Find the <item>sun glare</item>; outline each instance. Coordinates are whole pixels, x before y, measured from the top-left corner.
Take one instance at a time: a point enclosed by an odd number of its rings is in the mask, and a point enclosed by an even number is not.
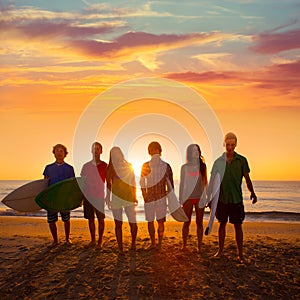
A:
[[[130,162],[132,165],[134,172],[136,176],[140,176],[141,172],[141,169],[144,162],[143,162],[139,160],[135,160]]]

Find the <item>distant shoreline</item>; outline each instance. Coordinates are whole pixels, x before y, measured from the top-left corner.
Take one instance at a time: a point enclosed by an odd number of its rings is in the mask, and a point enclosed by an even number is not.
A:
[[[300,213],[290,212],[283,212],[271,211],[269,212],[246,212],[245,222],[275,222],[290,223],[288,222],[296,223],[300,223]],[[46,211],[42,210],[36,213],[29,213],[17,212],[11,209],[7,209],[6,211],[0,211],[0,216],[14,217],[41,218],[46,217]],[[71,213],[71,219],[84,219],[83,214],[82,215],[75,212]],[[209,211],[205,211],[204,216],[204,220],[208,220],[209,216]],[[169,215],[167,221],[175,221]],[[137,223],[142,223],[146,221],[141,220]],[[110,216],[106,216],[108,220],[111,220]],[[139,216],[144,215],[140,213]],[[124,220],[126,223],[126,216]],[[217,223],[217,220],[214,221]]]
[[[245,222],[269,222],[300,223],[300,181],[282,181],[281,185],[279,181],[273,181],[254,181],[255,190],[258,197],[258,201],[254,206],[249,199],[249,192],[244,182],[242,186],[243,192],[243,197],[246,214]],[[47,213],[43,210],[32,213],[19,213],[8,207],[4,203],[0,202],[0,216],[14,216],[18,217],[22,216],[35,217],[45,217]],[[0,181],[0,198],[1,200],[7,195],[14,190],[25,183],[25,181],[11,181]],[[140,189],[137,189],[137,198],[139,203],[136,209],[138,222],[141,223],[145,221],[144,208],[144,201]],[[82,207],[72,210],[71,215],[72,219],[83,219],[83,211]],[[107,219],[112,219],[112,212],[106,208],[105,213],[107,215]],[[209,208],[205,208],[204,221],[208,219],[209,215]],[[175,191],[178,196],[179,183],[175,181]],[[174,219],[169,216],[170,221]]]

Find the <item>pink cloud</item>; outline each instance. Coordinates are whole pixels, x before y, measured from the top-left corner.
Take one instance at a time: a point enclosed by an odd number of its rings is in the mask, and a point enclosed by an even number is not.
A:
[[[242,84],[246,83],[250,83],[257,88],[273,90],[283,90],[287,92],[292,91],[296,91],[300,92],[300,87],[299,83],[300,79],[300,60],[291,63],[272,65],[265,68],[257,70],[254,72],[249,73],[245,71],[241,72],[208,72],[200,73],[190,72],[165,74],[165,77],[170,79],[198,84],[205,83],[210,83],[213,85],[228,84],[228,85],[240,83]]]
[[[300,60],[290,63],[273,65],[268,68],[270,74],[272,74],[277,77],[290,79],[289,80],[297,78],[299,81],[300,79]]]
[[[261,89],[272,90],[280,90],[284,94],[292,94],[294,91],[294,95],[297,95],[296,99],[299,99],[300,87],[299,83],[300,79],[300,61],[295,61],[295,62],[283,64],[272,65],[266,68],[266,70],[258,73],[256,87]]]
[[[220,38],[219,33],[203,34],[205,33],[193,33],[184,35],[166,34],[157,35],[143,32],[129,32],[110,42],[105,42],[90,40],[78,40],[70,41],[70,44],[78,50],[87,55],[98,57],[104,56],[113,57],[124,56],[132,53],[135,51],[157,51],[185,47],[188,45],[205,43]]]
[[[218,82],[224,82],[234,80],[238,77],[232,72],[216,72],[212,71],[200,73],[192,72],[188,71],[190,72],[178,73],[170,73],[164,76],[167,78],[180,81],[199,83]]]
[[[257,44],[249,49],[253,50],[255,52],[263,54],[271,54],[278,53],[284,51],[296,49],[300,49],[300,29],[297,29],[289,31],[280,33],[263,33],[258,35],[253,39]]]

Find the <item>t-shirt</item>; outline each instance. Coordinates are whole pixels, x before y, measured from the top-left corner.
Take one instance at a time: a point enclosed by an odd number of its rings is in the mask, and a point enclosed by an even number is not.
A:
[[[54,162],[54,163],[47,165],[43,173],[44,176],[49,177],[49,186],[54,184],[58,182],[66,179],[75,177],[75,173],[73,167],[65,162],[61,164]]]
[[[212,175],[219,172],[222,177],[223,172],[224,174],[222,180],[220,191],[219,200],[220,201],[226,204],[231,203],[237,204],[243,202],[242,189],[241,184],[242,186],[242,181],[244,174],[249,173],[250,169],[247,160],[244,156],[238,154],[238,153],[234,152],[233,158],[230,164],[226,163],[226,157],[225,153],[215,161],[212,170]],[[225,172],[223,171],[225,167]]]
[[[96,165],[94,161],[89,161],[83,165],[81,172],[81,176],[85,178],[85,183],[84,194],[86,198],[99,199],[103,199],[104,197],[104,192],[105,176],[107,165],[104,161],[101,161]]]

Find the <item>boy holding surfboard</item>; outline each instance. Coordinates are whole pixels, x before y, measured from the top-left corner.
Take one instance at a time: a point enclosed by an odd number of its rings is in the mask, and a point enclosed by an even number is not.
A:
[[[245,178],[247,187],[251,193],[250,198],[254,205],[257,201],[257,197],[254,191],[253,185],[249,175],[250,169],[246,158],[235,152],[235,148],[237,145],[237,138],[235,134],[230,132],[225,135],[224,139],[225,153],[215,161],[212,169],[211,176],[214,177],[217,173],[224,174],[221,182],[219,198],[216,214],[219,224],[218,237],[219,235],[219,247],[218,251],[215,255],[215,257],[220,257],[223,251],[226,232],[226,225],[228,221],[234,225],[236,242],[238,253],[237,261],[243,264],[243,235],[242,224],[245,217],[241,184],[243,177]]]
[[[55,162],[46,166],[43,173],[44,177],[49,179],[49,186],[66,179],[75,177],[75,173],[73,167],[65,162],[64,160],[68,153],[67,149],[63,144],[58,144],[53,147],[53,152],[55,158]],[[58,238],[56,222],[58,221],[58,212],[54,211],[47,211],[47,220],[49,224],[50,231],[52,235],[53,239],[52,247],[58,245]],[[69,239],[70,231],[70,211],[65,212],[60,212],[61,217],[64,224],[66,244],[71,244],[70,237]]]

